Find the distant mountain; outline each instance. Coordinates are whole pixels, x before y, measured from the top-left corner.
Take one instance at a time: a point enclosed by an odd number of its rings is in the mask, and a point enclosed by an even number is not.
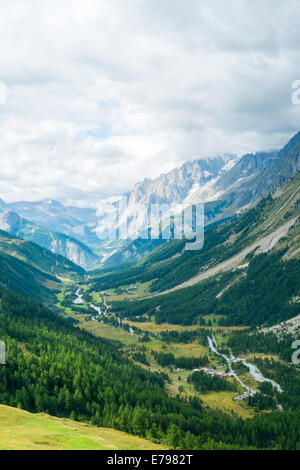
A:
[[[263,152],[245,155],[226,173],[220,176],[214,184],[212,189],[218,197],[215,200],[209,199],[206,205],[206,213],[210,221],[220,220],[222,218],[231,216],[244,209],[252,206],[263,197],[275,192],[284,183],[295,175],[300,169],[300,131],[279,152]]]
[[[262,197],[272,193],[289,178],[293,177],[300,168],[300,131],[289,142],[282,150],[278,151],[261,152],[246,154],[238,158],[232,155],[202,160],[197,160],[186,163],[181,167],[161,176],[153,181],[148,179],[136,185],[130,194],[129,201],[129,214],[134,212],[134,206],[141,203],[149,205],[153,203],[177,203],[185,207],[189,205],[203,202],[206,206],[206,223],[207,223],[234,215],[236,211],[255,203]]]
[[[46,199],[38,202],[18,202],[7,204],[0,199],[0,228],[13,234],[34,242],[56,253],[64,256],[86,269],[93,268],[102,261],[108,259],[107,263],[112,264],[139,259],[145,254],[149,252],[162,242],[151,241],[145,245],[137,241],[132,243],[124,241],[124,243],[101,240],[97,237],[96,229],[101,222],[101,218],[95,209],[68,207],[55,200]],[[169,203],[180,203],[190,197],[197,187],[204,186],[217,178],[221,171],[236,160],[236,156],[230,155],[190,162],[154,180],[147,179],[135,186],[129,195],[128,204],[129,223],[132,219],[131,212],[135,214],[136,204]],[[118,255],[120,249],[122,254]]]
[[[57,201],[49,199],[37,202],[16,202],[8,205],[10,209],[15,211],[22,216],[41,226],[46,226],[52,230],[61,231],[66,230],[70,231],[78,226],[90,223],[92,219],[96,217],[96,211],[88,208],[67,207]]]
[[[87,208],[68,207],[55,200],[46,199],[38,202],[17,202],[6,205],[6,210],[11,210],[18,213],[21,216],[29,220],[38,226],[43,227],[52,232],[61,233],[75,238],[82,243],[87,245],[91,248],[95,247],[97,248],[99,244],[99,240],[94,230],[97,225],[97,215],[95,209]]]
[[[19,259],[48,274],[58,277],[60,276],[65,277],[74,277],[83,276],[85,273],[84,269],[63,256],[55,254],[37,244],[20,238],[0,230],[0,252],[5,253]]]
[[[61,282],[59,277],[73,279],[82,278],[84,274],[84,270],[62,256],[56,255],[34,243],[23,240],[3,231],[0,231],[0,284],[9,289],[40,301],[49,301],[55,292],[59,290],[61,286]]]
[[[216,280],[216,276],[226,273],[233,273],[238,278],[248,266],[250,260],[260,253],[274,253],[286,260],[300,260],[300,169],[291,180],[285,182],[276,195],[264,198],[254,207],[244,211],[231,220],[216,226],[211,226],[206,229],[204,245],[201,250],[189,251],[185,250],[186,239],[171,241],[160,246],[155,249],[137,264],[125,267],[121,270],[103,274],[95,281],[94,290],[105,290],[138,283],[150,283],[150,291],[155,295],[162,293],[171,295],[171,291],[175,291],[188,288],[210,279]],[[161,305],[161,297],[157,297],[157,305]],[[138,313],[141,302],[136,304]],[[197,308],[201,310],[201,301]],[[170,310],[175,306],[171,302]]]
[[[251,184],[246,185],[246,188],[252,192],[252,197],[257,198],[263,196],[275,191],[277,189],[286,181],[294,176],[300,169],[300,132],[298,132],[283,148],[269,166],[263,170]]]
[[[191,205],[199,194],[209,193],[204,197],[214,197],[210,190],[211,185],[225,172],[229,170],[237,160],[237,155],[225,154],[227,155],[197,160],[184,163],[180,168],[176,168],[165,174],[164,174],[153,180],[148,178],[135,185],[129,196],[128,201],[127,217],[130,233],[131,225],[135,227],[135,220],[140,211],[139,206],[143,205],[147,207],[149,212],[152,204],[159,204],[178,205],[178,210]],[[130,262],[137,261],[150,252],[155,248],[165,242],[165,240],[145,240],[138,238],[126,242],[105,259],[105,265],[112,265]]]
[[[224,213],[241,209],[254,203],[262,197],[274,192],[286,181],[294,176],[300,169],[300,131],[279,152],[261,153],[246,155],[240,159],[238,163],[226,174],[222,175],[214,184],[214,190],[219,193],[219,200],[225,203]]]
[[[278,157],[279,151],[271,151],[269,152],[258,152],[254,154],[246,154],[242,156],[232,168],[220,175],[210,188],[211,195],[205,201],[206,223],[216,222],[226,218],[234,216],[239,211],[256,203],[262,197],[270,193],[270,190],[259,192],[253,191],[253,188],[261,177],[262,173],[267,173]],[[194,199],[197,201],[198,194]]]
[[[105,216],[98,213],[95,209],[68,207],[54,200],[46,200],[38,202],[19,202],[8,204],[0,200],[1,227],[13,233],[35,242],[52,251],[63,255],[85,268],[91,268],[101,263],[108,266],[137,261],[161,244],[164,240],[141,240],[134,230],[136,217],[140,215],[140,206],[145,205],[149,211],[151,204],[170,204],[177,205],[178,215],[185,208],[198,203],[205,203],[205,224],[217,223],[234,216],[241,211],[256,204],[261,198],[273,192],[300,169],[300,132],[280,151],[259,152],[238,157],[231,154],[187,162],[183,165],[153,180],[147,178],[136,184],[128,196],[128,205],[126,213],[130,235],[135,235],[133,240],[100,240],[96,233],[101,225],[105,226]]]
[[[236,163],[234,166],[220,176],[214,185],[214,188],[218,191],[226,191],[231,188],[239,188],[245,182],[252,181],[257,178],[261,171],[267,170],[278,156],[278,151],[274,151],[272,152],[260,152],[243,155]]]
[[[158,239],[150,240],[152,239],[146,240],[139,238],[129,241],[119,248],[113,251],[111,255],[107,257],[104,263],[106,267],[113,266],[117,266],[123,264],[130,263],[141,260],[145,256],[152,252],[153,250],[166,242],[166,240]]]
[[[233,162],[238,158],[233,155],[225,155],[227,156],[196,160],[187,162],[179,168],[176,168],[165,174],[163,174],[154,180],[148,179],[136,184],[130,194],[128,205],[130,211],[137,203],[144,204],[148,206],[155,203],[160,204],[166,203],[171,204],[181,204],[194,193],[204,187],[220,175],[221,171],[225,169],[229,162]]]
[[[197,160],[186,163],[181,167],[159,177],[152,181],[147,179],[135,186],[130,194],[128,208],[129,223],[132,215],[138,212],[138,204],[145,204],[149,207],[153,204],[178,204],[181,210],[193,204],[205,203],[205,225],[215,223],[232,217],[241,211],[254,205],[262,198],[275,191],[287,180],[295,175],[300,169],[300,131],[289,142],[281,151],[259,152],[238,157],[231,155],[203,160]],[[139,240],[139,243],[135,240],[127,243],[105,260],[106,265],[139,260],[158,245],[157,240]]]
[[[55,231],[51,231],[43,227],[34,224],[27,219],[23,218],[13,211],[10,211],[0,214],[0,229],[4,230],[12,234],[38,244],[39,245],[54,253],[64,256],[78,265],[86,269],[94,266],[99,263],[99,258],[95,255],[91,249],[72,237],[59,233]]]
[[[205,203],[205,224],[215,223],[235,215],[238,210],[257,201],[258,197],[254,197],[247,186],[256,179],[262,171],[268,168],[277,157],[278,151],[271,152],[261,152],[254,154],[247,154],[239,158],[234,155],[226,155],[226,156],[188,162],[181,167],[161,176],[153,181],[148,179],[136,185],[130,195],[128,206],[129,224],[131,215],[138,213],[138,204],[144,204],[149,208],[151,204],[178,204],[180,210],[198,203]],[[139,260],[163,242],[155,240],[134,240],[125,244],[104,261],[106,265],[116,264]],[[243,188],[247,185],[246,190]]]

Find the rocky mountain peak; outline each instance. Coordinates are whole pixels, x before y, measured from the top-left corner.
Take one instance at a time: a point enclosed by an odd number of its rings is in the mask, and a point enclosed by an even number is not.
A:
[[[222,170],[228,161],[228,157],[224,158],[222,156],[190,161],[186,162],[180,167],[174,169],[167,173],[161,175],[153,180],[146,178],[141,182],[136,184],[130,194],[129,201],[129,209],[138,203],[148,205],[158,203],[160,204],[165,203],[181,203],[189,194],[195,184],[204,185],[219,176]],[[234,155],[232,158],[236,158]]]

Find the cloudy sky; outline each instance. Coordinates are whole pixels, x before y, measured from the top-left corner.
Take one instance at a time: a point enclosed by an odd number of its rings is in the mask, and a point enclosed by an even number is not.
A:
[[[0,0],[0,197],[6,201],[52,198],[78,205],[97,205],[97,200],[127,192],[135,182],[146,177],[154,177],[189,160],[229,152],[236,153],[281,147],[300,127],[300,107],[291,103],[291,83],[300,78],[300,8],[298,0],[228,0],[84,0]]]

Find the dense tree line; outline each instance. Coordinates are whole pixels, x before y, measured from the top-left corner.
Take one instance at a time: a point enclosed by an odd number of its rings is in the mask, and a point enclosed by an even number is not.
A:
[[[234,278],[234,274],[228,272],[201,282],[200,284],[157,297],[142,300],[113,302],[113,310],[120,316],[136,321],[138,316],[145,315],[149,317],[155,316],[155,322],[159,324],[167,322],[175,324],[190,325],[200,323],[201,316],[210,314],[215,310],[217,302],[216,295]]]
[[[149,317],[154,315],[156,323],[169,323],[186,325],[201,324],[202,317],[213,313],[220,316],[218,326],[245,325],[254,326],[264,324],[275,324],[300,314],[300,303],[291,301],[300,292],[300,260],[282,261],[283,252],[277,252],[272,254],[262,254],[251,259],[246,277],[238,279],[236,274],[228,272],[203,281],[197,285],[157,297],[142,300],[114,302],[113,309],[121,316],[136,320],[138,316],[145,315]],[[230,285],[221,297],[216,297],[223,289]]]
[[[277,252],[273,254],[262,254],[252,259],[249,265],[247,276],[235,284],[222,295],[217,304],[215,310],[216,314],[226,315],[227,316],[219,321],[219,325],[250,325],[275,324],[293,317],[300,313],[300,304],[291,300],[299,293],[300,287],[300,261],[296,259],[285,261],[281,261],[283,252]]]
[[[187,378],[188,383],[192,383],[197,391],[201,393],[206,393],[210,391],[238,391],[235,383],[227,380],[218,376],[211,376],[206,374],[202,371],[196,371]]]
[[[275,360],[257,358],[255,362],[262,372],[266,376],[280,384],[281,388],[283,389],[283,393],[273,392],[285,410],[300,410],[299,395],[300,397],[300,369],[293,364],[287,365]],[[265,394],[265,390],[263,390]]]
[[[58,292],[61,282],[56,278],[54,276],[40,270],[21,260],[9,255],[0,252],[0,285],[19,293],[40,301],[49,302],[53,299],[53,295],[55,291]]]
[[[261,393],[256,393],[255,395],[251,396],[248,398],[248,402],[249,406],[253,407],[257,412],[267,410],[275,410],[277,406],[276,400],[272,397]]]
[[[186,344],[194,342],[196,339],[201,345],[207,346],[208,342],[207,337],[211,335],[211,330],[204,328],[198,328],[193,330],[186,330],[180,331],[176,330],[168,331],[162,331],[159,335],[165,343],[182,343]]]
[[[153,354],[154,359],[156,360],[158,364],[164,367],[169,366],[173,366],[182,369],[187,369],[191,370],[195,368],[206,366],[210,362],[206,356],[198,357],[175,357],[173,353],[167,352],[160,352],[154,351]]]
[[[132,358],[133,360],[141,363],[147,365],[149,365],[149,363],[145,354],[145,353],[139,351],[132,353]]]
[[[236,356],[245,353],[260,353],[277,355],[286,362],[291,363],[292,351],[291,346],[294,340],[293,336],[290,334],[286,334],[279,338],[273,332],[260,332],[255,330],[251,330],[247,332],[243,331],[239,331],[232,333],[228,339],[227,345]]]
[[[203,409],[201,402],[197,398],[183,399],[169,397],[164,390],[164,378],[159,374],[155,374],[133,364],[123,357],[118,345],[95,337],[74,327],[41,305],[0,288],[1,307],[0,312],[0,335],[7,345],[7,364],[0,366],[0,403],[18,407],[34,412],[45,412],[58,416],[81,420],[101,426],[111,427],[166,443],[171,446],[185,449],[208,448],[300,448],[300,412],[283,413],[276,412],[247,421],[217,412]]]

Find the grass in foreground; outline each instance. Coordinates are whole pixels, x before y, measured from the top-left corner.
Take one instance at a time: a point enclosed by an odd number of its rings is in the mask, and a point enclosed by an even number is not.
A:
[[[45,414],[34,414],[8,406],[0,405],[0,449],[3,450],[144,450],[167,449],[164,446],[152,443],[144,439],[111,429],[105,428],[99,428],[67,419],[56,418]]]

